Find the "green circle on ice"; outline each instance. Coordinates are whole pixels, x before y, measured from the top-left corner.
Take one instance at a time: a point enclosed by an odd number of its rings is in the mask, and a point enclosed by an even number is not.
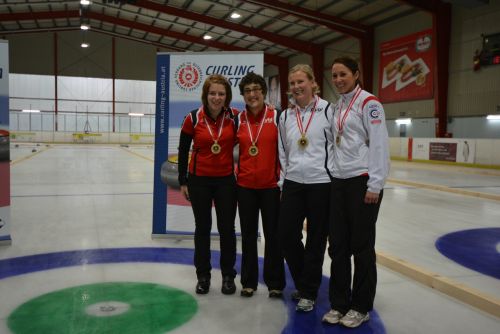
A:
[[[108,282],[80,286],[68,288],[39,296],[21,305],[11,313],[8,319],[8,326],[14,334],[28,334],[39,333],[62,334],[112,333],[129,334],[145,333],[158,334],[167,332],[180,326],[189,321],[198,310],[198,304],[193,296],[181,290],[162,285],[151,283],[123,282]]]

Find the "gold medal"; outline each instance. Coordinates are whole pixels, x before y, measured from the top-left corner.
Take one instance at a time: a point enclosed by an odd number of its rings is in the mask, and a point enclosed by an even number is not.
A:
[[[308,140],[306,136],[304,135],[302,135],[302,136],[298,141],[299,148],[304,149],[306,148],[308,144]]]
[[[224,125],[225,116],[225,112],[226,111],[222,110],[222,118],[221,123],[219,127],[218,134],[217,138],[214,138],[211,128],[211,127],[205,116],[204,117],[205,123],[209,133],[213,141],[213,143],[211,146],[211,152],[216,155],[220,153],[221,151],[221,147],[218,143],[218,141],[221,136]]]
[[[306,136],[307,131],[311,123],[313,117],[316,110],[316,108],[319,98],[315,97],[314,105],[312,107],[310,111],[310,114],[308,122],[305,129],[303,127],[302,120],[300,116],[299,117],[300,112],[298,107],[296,107],[295,112],[296,116],[297,126],[301,135],[301,138],[297,141],[299,148],[304,150],[308,145],[308,140]],[[304,111],[304,115],[305,113],[307,111]]]
[[[251,144],[251,145],[248,150],[249,155],[253,157],[257,155],[258,155],[259,151],[258,147],[256,145],[267,116],[268,107],[266,106],[265,105],[265,110],[262,119],[261,119],[259,128],[255,140],[253,139],[253,135],[252,130],[250,127],[250,122],[248,118],[248,111],[246,110],[244,111],[246,122],[248,132]]]
[[[341,142],[341,137],[342,136],[338,135],[336,137],[336,145],[339,146]]]
[[[254,156],[258,155],[259,151],[257,146],[255,144],[251,146],[250,146],[248,151],[250,156]]]
[[[214,154],[219,154],[221,151],[221,147],[216,141],[212,144],[211,148],[211,152]]]

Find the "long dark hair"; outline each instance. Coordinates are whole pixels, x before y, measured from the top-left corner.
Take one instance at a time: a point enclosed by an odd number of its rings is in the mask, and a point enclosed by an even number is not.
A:
[[[354,59],[348,56],[341,56],[343,57],[339,57],[334,60],[332,66],[337,63],[337,64],[341,64],[347,67],[352,73],[354,76],[358,71],[359,75],[357,80],[356,78],[356,85],[358,85],[362,88],[362,84],[360,80],[361,74],[358,62]]]

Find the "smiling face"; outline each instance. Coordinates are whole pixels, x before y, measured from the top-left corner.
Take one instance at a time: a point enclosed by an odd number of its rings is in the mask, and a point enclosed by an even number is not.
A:
[[[356,86],[359,75],[359,70],[354,73],[346,66],[340,63],[334,63],[332,67],[332,81],[337,90],[341,94],[350,93]]]
[[[289,86],[292,96],[296,101],[299,106],[303,108],[312,100],[314,95],[313,91],[316,84],[313,80],[311,80],[305,72],[299,70],[294,72],[290,73],[288,79]]]
[[[262,110],[264,106],[264,100],[265,96],[264,96],[262,88],[259,84],[251,83],[243,87],[243,95],[245,103],[250,111],[255,114]]]
[[[226,98],[226,90],[223,84],[212,83],[209,87],[207,96],[208,108],[211,115],[215,116],[219,114],[225,104]]]

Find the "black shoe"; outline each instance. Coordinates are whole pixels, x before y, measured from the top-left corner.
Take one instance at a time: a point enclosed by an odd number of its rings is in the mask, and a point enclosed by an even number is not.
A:
[[[293,293],[292,291],[291,298],[292,300],[297,302],[301,299],[300,292],[298,291],[294,291]]]
[[[199,294],[206,294],[209,292],[210,284],[210,280],[208,279],[200,279],[197,284],[196,287],[196,293]]]
[[[270,299],[271,298],[275,298],[278,299],[283,297],[283,293],[282,290],[275,289],[271,289],[273,290],[270,290],[268,295]]]
[[[223,278],[223,281],[221,291],[222,293],[227,295],[234,294],[236,290],[236,287],[234,282],[234,278],[227,276]]]
[[[241,291],[240,295],[244,297],[252,297],[253,295],[255,290],[251,288],[243,288]]]

